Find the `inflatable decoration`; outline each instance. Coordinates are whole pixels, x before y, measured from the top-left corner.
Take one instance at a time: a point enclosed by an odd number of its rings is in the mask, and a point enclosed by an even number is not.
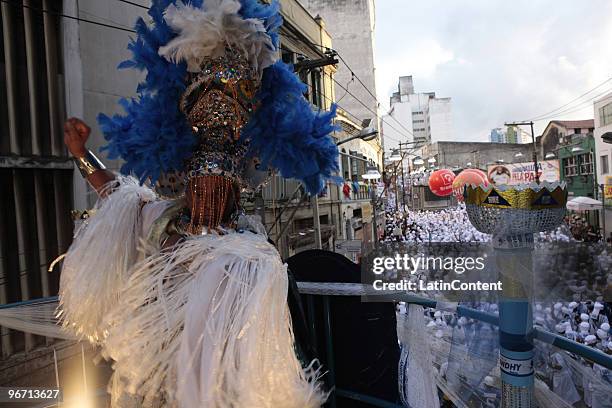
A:
[[[465,169],[455,177],[452,184],[452,188],[453,194],[459,202],[464,202],[463,192],[464,194],[464,187],[466,184],[477,185],[475,186],[483,185],[485,188],[489,184],[486,173],[478,169]]]
[[[440,169],[442,170],[437,170],[432,173],[429,178],[429,186],[433,194],[441,197],[445,197],[451,195],[453,191],[453,181],[455,177],[454,173],[450,170],[446,169]]]

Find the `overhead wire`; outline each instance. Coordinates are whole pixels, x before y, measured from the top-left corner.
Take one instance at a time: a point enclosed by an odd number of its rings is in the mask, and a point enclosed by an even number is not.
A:
[[[612,76],[595,87],[575,98],[557,108],[543,114],[538,115],[533,117],[532,119],[528,119],[527,121],[538,120],[543,117],[548,116],[564,108],[577,101],[595,90],[600,88],[608,82],[612,81]]]
[[[132,33],[136,33],[136,31],[132,29],[116,25],[109,24],[97,21],[82,18],[65,14],[51,10],[36,7],[7,0],[0,0],[0,2],[19,8],[21,7],[35,11],[68,19],[86,23],[119,30]]]
[[[348,64],[344,58],[340,55],[338,51],[330,47],[315,43],[305,38],[298,38],[288,34],[283,34],[283,36],[294,40],[295,41],[304,42],[312,46],[318,47],[324,50],[334,52],[351,73],[352,78],[356,79],[376,102],[377,108],[381,105],[376,96],[365,84]],[[341,99],[348,94],[352,96],[357,101],[377,117],[380,115],[374,111],[365,103],[348,90],[348,83],[346,88],[328,73],[327,75],[339,86],[346,91],[345,95]],[[399,134],[409,139],[414,138],[414,134],[394,117],[389,115],[389,117],[395,121],[402,129],[410,135],[410,137],[385,121],[381,115],[381,121],[393,129]],[[124,3],[129,4],[146,9],[148,9],[148,7],[138,4],[128,0],[116,0]],[[393,140],[399,141],[400,140],[390,137]]]
[[[33,10],[39,12],[85,23],[126,32],[135,33],[137,32],[135,30],[120,26],[69,15],[51,10],[31,6],[17,3],[9,0],[0,0],[0,2],[16,7],[21,7]],[[331,76],[332,75],[326,74],[337,84],[356,100],[371,112],[375,114],[377,113],[373,111],[367,105]],[[149,8],[140,4],[127,0],[117,0],[117,1],[148,10]],[[361,119],[336,103],[344,112],[358,121],[361,121]],[[407,136],[401,132],[389,124],[388,125],[405,138]],[[399,139],[388,136],[386,137],[399,143]],[[335,103],[332,99],[323,94],[321,95],[330,101],[330,102]],[[318,44],[310,43],[313,45],[317,45],[330,50],[332,49]],[[361,84],[363,82],[355,76]],[[310,88],[314,91],[311,85],[307,84]]]
[[[306,39],[300,39],[293,37],[289,35],[284,35],[287,37],[292,39],[296,41],[302,41],[308,43],[309,45],[316,46],[320,47],[329,51],[333,51],[337,55],[340,60],[346,67],[349,71],[375,101],[377,105],[377,108],[381,106],[381,102],[377,98],[375,94],[369,89],[361,79],[354,71],[338,51],[332,48],[311,42]],[[413,133],[408,129],[396,118],[394,116],[388,115],[388,116],[413,137],[414,137]],[[352,98],[358,99],[355,95],[350,95],[354,97]],[[363,101],[359,100],[359,102],[363,105]],[[380,118],[384,123],[384,119]],[[305,58],[306,56],[302,54]],[[388,125],[392,128],[394,127]],[[378,116],[378,113],[375,114]]]
[[[582,102],[578,105],[569,107],[563,110],[550,115],[535,119],[532,121],[537,122],[545,120],[549,120],[560,116],[561,115],[565,115],[573,113],[582,110],[586,108],[590,105],[592,105],[593,101],[608,93],[612,92],[612,88],[606,90]]]

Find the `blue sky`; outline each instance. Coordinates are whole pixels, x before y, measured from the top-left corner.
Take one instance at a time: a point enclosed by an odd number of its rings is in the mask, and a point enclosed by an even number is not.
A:
[[[399,75],[413,75],[416,92],[435,91],[439,97],[453,97],[453,112],[454,130],[465,140],[486,140],[492,127],[499,127],[506,121],[530,119],[553,110],[612,77],[612,0],[418,0],[377,0],[376,5],[376,46],[375,50],[377,90],[379,99],[387,110],[389,96],[396,87]],[[586,100],[608,90],[612,92],[612,80],[568,108],[561,116],[536,122],[536,131],[541,132],[550,119],[593,119],[593,107]]]

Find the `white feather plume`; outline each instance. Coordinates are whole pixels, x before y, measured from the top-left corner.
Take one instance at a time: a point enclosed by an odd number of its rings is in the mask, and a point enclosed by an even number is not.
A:
[[[237,14],[241,6],[238,0],[207,0],[202,9],[181,3],[169,6],[165,13],[165,19],[167,23],[178,35],[166,45],[159,48],[159,54],[168,60],[177,63],[186,61],[188,72],[199,72],[204,59],[224,56],[226,44],[238,50],[245,55],[253,69],[261,76],[264,69],[274,63],[278,56],[270,37],[267,33],[263,20],[253,18],[246,19]]]

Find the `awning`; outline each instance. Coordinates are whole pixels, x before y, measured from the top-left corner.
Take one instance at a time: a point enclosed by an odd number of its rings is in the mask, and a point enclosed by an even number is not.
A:
[[[572,199],[567,202],[567,209],[576,211],[595,210],[601,210],[603,207],[602,202],[588,197],[580,196],[582,197],[577,197]]]

